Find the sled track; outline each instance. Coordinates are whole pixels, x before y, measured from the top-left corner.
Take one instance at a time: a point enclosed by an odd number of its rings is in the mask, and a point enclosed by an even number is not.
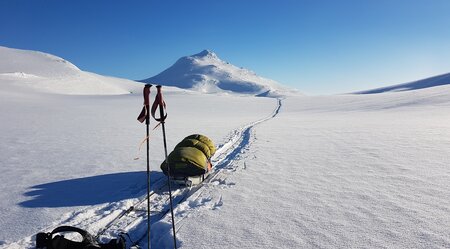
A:
[[[174,211],[177,207],[177,206],[187,199],[190,201],[195,202],[201,195],[205,191],[205,187],[212,182],[219,179],[224,171],[228,169],[234,170],[237,166],[233,166],[233,162],[250,147],[252,140],[252,129],[257,125],[276,117],[280,112],[282,105],[282,99],[277,99],[277,104],[272,114],[265,118],[258,120],[233,131],[231,133],[224,144],[220,145],[215,154],[211,160],[214,166],[212,171],[201,184],[188,188],[175,189],[177,190],[173,194]],[[151,220],[151,225],[164,219],[169,220],[165,215],[170,211],[168,201],[166,199],[165,208],[161,213],[158,213],[159,219],[155,220]],[[171,227],[166,227],[165,231],[160,231],[157,236],[159,240],[164,239],[167,235],[171,235]],[[182,221],[187,216],[175,219],[177,231],[183,226]],[[152,239],[152,247],[157,247],[161,246],[158,240],[151,235]],[[145,226],[144,232],[137,241],[137,245],[141,241],[146,238],[147,231]],[[151,219],[153,219],[153,215],[151,215]]]
[[[136,248],[140,248],[139,244],[147,238],[147,211],[146,206],[147,194],[145,190],[141,190],[139,198],[129,199],[114,203],[109,203],[101,206],[87,208],[77,212],[72,213],[69,217],[59,224],[54,224],[54,226],[65,225],[71,225],[86,229],[97,237],[101,241],[107,241],[111,238],[116,237],[121,233],[127,234],[127,247]],[[174,186],[172,191],[174,210],[175,212],[179,205],[189,198],[189,201],[196,201],[205,190],[205,186],[216,180],[220,180],[225,170],[235,170],[233,163],[236,160],[249,148],[252,142],[252,131],[255,126],[276,117],[279,113],[282,106],[282,99],[277,99],[277,104],[275,109],[269,116],[246,125],[231,132],[228,136],[225,143],[220,145],[211,160],[214,166],[212,171],[201,184],[191,187]],[[150,222],[152,226],[152,247],[157,248],[160,246],[160,241],[166,236],[171,234],[171,227],[164,227],[164,229],[158,229],[157,235],[153,234],[153,225],[161,221],[168,220],[167,214],[170,210],[167,182],[165,176],[153,181],[152,186],[153,190],[150,193]],[[177,230],[182,227],[182,222],[185,216],[175,218]],[[79,219],[84,216],[87,218]]]
[[[212,159],[213,164],[215,169],[212,174],[219,174],[222,169],[229,165],[231,161],[232,161],[246,149],[250,146],[251,140],[251,134],[252,128],[259,124],[271,119],[278,115],[282,105],[281,99],[277,99],[277,105],[275,109],[271,115],[265,118],[251,123],[239,129],[233,131],[231,135],[229,135],[228,140],[225,144],[221,145]]]

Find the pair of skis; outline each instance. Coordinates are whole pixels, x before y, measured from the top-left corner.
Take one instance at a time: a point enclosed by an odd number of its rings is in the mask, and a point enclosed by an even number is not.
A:
[[[168,183],[170,205],[170,209],[172,222],[172,226],[174,246],[175,249],[177,248],[176,233],[173,210],[172,195],[170,179],[170,166],[168,161],[167,144],[166,139],[165,124],[165,120],[167,117],[167,113],[165,113],[166,105],[165,101],[163,100],[162,89],[161,85],[156,86],[157,90],[157,94],[150,110],[150,99],[149,99],[151,84],[146,84],[143,90],[144,106],[137,120],[142,123],[145,121],[146,127],[146,142],[147,152],[146,154],[147,160],[146,162],[147,166],[147,223],[148,249],[150,249],[150,192],[150,176],[149,153],[149,136],[150,112],[152,116],[162,127],[163,136],[163,140],[165,155],[165,162],[167,166],[168,172],[168,177],[167,175]],[[156,117],[156,112],[159,108],[159,117]]]

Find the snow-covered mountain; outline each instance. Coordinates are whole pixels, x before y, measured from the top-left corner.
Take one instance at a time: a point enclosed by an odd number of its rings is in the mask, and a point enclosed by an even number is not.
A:
[[[22,91],[26,91],[31,89],[36,91],[62,94],[81,95],[100,95],[125,94],[139,90],[142,86],[130,80],[104,76],[83,71],[65,59],[49,54],[41,52],[9,48],[0,46],[0,89],[3,91],[10,91],[13,87]]]
[[[193,90],[206,93],[227,92],[231,92],[243,94],[248,94],[272,97],[296,92],[296,91],[283,86],[276,81],[264,78],[257,75],[253,72],[247,69],[235,66],[227,62],[222,60],[213,52],[209,50],[205,50],[197,54],[180,58],[177,62],[164,71],[157,75],[147,79],[141,80],[142,82],[159,84]]]
[[[411,82],[385,87],[379,88],[363,91],[357,92],[357,94],[371,94],[387,92],[394,92],[414,90],[432,87],[445,85],[450,84],[450,73],[446,73],[448,74],[444,74],[432,77]]]

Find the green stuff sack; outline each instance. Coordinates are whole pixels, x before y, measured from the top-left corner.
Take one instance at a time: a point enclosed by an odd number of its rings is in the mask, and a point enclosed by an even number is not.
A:
[[[211,156],[211,151],[209,147],[204,143],[198,140],[194,139],[188,139],[186,138],[180,142],[175,148],[176,149],[178,148],[191,147],[195,148],[199,150],[208,158],[212,157]]]
[[[214,143],[207,137],[203,135],[198,134],[194,134],[189,136],[182,140],[190,139],[194,139],[197,140],[202,143],[206,145],[210,150],[211,154],[210,158],[216,151],[216,149]]]
[[[216,150],[215,146],[211,140],[207,137],[203,135],[195,134],[189,136],[185,138],[179,143],[175,147],[173,151],[169,154],[168,159],[170,165],[171,173],[171,177],[178,177],[197,176],[205,174],[208,170],[208,166],[210,163],[210,159]],[[166,162],[161,163],[161,168],[164,174],[168,175]]]

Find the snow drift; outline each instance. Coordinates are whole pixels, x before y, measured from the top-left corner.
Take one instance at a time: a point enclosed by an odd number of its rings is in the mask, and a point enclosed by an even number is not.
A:
[[[433,87],[438,86],[446,85],[450,84],[450,73],[446,73],[448,74],[444,74],[428,78],[407,83],[400,84],[396,85],[369,90],[357,92],[357,94],[371,94],[387,92],[406,91],[421,89]]]
[[[42,52],[14,49],[0,46],[0,90],[5,91],[10,91],[18,88],[23,91],[31,90],[41,92],[76,95],[104,95],[125,94],[137,91],[141,88],[141,85],[129,80],[105,76],[83,71],[68,61],[62,58]]]
[[[275,97],[291,93],[295,93],[296,91],[283,86],[276,81],[264,78],[257,75],[248,69],[237,67],[227,62],[222,60],[213,52],[209,50],[205,50],[197,54],[180,58],[176,63],[164,71],[157,75],[147,79],[141,80],[142,82],[159,84],[194,90],[205,93],[231,92],[235,93],[257,95],[268,97]]]

